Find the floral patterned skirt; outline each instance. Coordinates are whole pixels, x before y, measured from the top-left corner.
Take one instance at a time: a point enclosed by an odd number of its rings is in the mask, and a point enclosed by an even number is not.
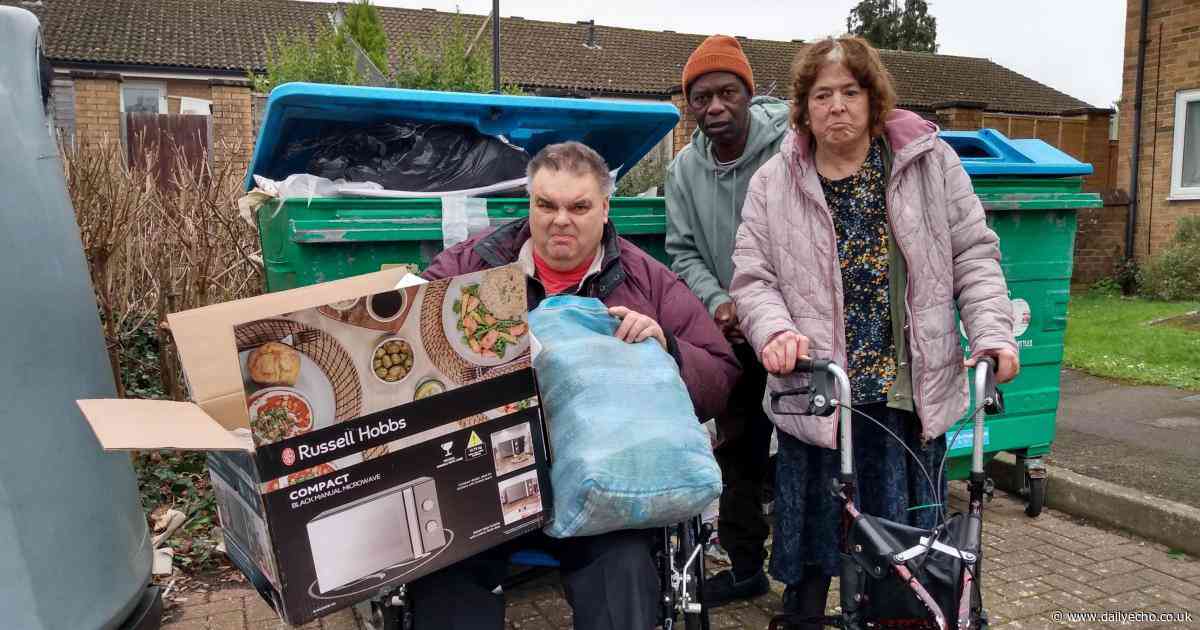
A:
[[[841,500],[832,495],[832,480],[837,477],[840,466],[839,451],[807,444],[777,430],[779,446],[776,460],[775,525],[769,571],[774,578],[786,584],[799,584],[804,573],[804,565],[818,565],[826,575],[838,575],[840,571]],[[914,413],[888,408],[884,402],[856,408],[875,418],[904,441],[920,460],[920,465],[897,441],[878,426],[856,413],[852,421],[856,478],[856,504],[861,512],[917,527],[932,528],[937,522],[938,499],[920,466],[924,466],[935,483],[946,447],[945,435],[921,446],[919,420]],[[943,479],[937,492],[947,497],[947,483]]]

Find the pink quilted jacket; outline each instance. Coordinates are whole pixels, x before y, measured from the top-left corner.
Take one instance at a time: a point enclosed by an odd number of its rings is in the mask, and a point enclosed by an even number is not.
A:
[[[911,361],[914,400],[926,441],[941,435],[965,413],[969,400],[955,315],[956,307],[966,328],[972,356],[989,349],[1008,348],[1016,352],[1011,308],[1001,267],[997,235],[987,226],[983,209],[954,149],[937,137],[937,127],[908,111],[894,110],[884,125],[894,156],[886,197],[890,228],[907,265],[906,332]],[[747,195],[733,257],[735,268],[731,288],[743,330],[757,354],[776,333],[793,330],[810,338],[811,355],[846,365],[842,280],[838,264],[835,232],[806,137],[789,130],[779,153],[754,174]],[[775,425],[804,442],[836,449],[837,417],[771,415]],[[806,375],[769,376],[768,389],[779,390],[804,385]]]

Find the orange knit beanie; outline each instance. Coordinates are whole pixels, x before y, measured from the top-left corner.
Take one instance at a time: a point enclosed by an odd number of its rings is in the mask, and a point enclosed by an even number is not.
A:
[[[751,67],[737,39],[724,35],[713,35],[704,40],[689,57],[684,67],[682,75],[682,86],[686,97],[689,83],[705,74],[720,71],[730,72],[742,79],[749,91],[753,94],[755,84]]]

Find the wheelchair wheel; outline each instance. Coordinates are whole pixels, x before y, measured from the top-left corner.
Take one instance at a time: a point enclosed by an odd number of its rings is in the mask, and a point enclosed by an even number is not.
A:
[[[361,612],[368,630],[412,630],[413,624],[412,612],[409,606],[408,600],[403,590],[396,590],[373,598],[356,606]]]
[[[370,615],[366,619],[366,626],[371,630],[411,630],[411,613],[404,607],[393,606],[374,601],[370,601]]]
[[[701,549],[689,571],[688,590],[689,599],[698,610],[690,612],[683,610],[683,620],[685,630],[709,630],[709,619],[707,610],[703,602],[703,589],[705,577],[705,555]],[[698,544],[699,532],[699,522],[696,518],[677,526],[679,541],[679,556],[678,565],[681,569],[692,555]]]

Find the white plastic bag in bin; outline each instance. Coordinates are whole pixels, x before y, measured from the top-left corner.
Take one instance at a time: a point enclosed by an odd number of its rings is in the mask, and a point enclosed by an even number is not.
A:
[[[487,211],[486,199],[460,196],[450,196],[441,198],[442,212],[442,226],[444,247],[448,248],[460,242],[467,240],[470,236],[480,233],[489,226]]]

